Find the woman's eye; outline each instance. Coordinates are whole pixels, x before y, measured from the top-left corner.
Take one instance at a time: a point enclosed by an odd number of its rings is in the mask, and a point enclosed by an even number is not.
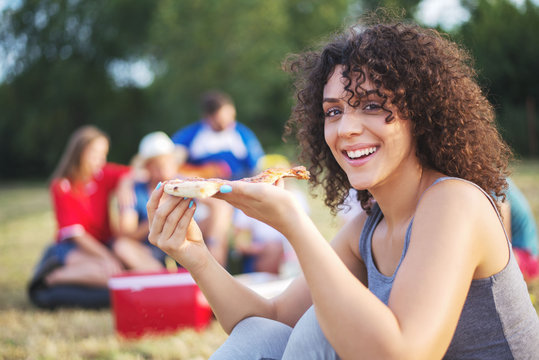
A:
[[[329,108],[325,113],[325,117],[331,117],[336,116],[342,113],[341,112],[339,109],[335,108]]]
[[[383,110],[381,104],[374,102],[370,102],[366,104],[365,105],[363,108],[364,111],[373,112],[378,112]]]

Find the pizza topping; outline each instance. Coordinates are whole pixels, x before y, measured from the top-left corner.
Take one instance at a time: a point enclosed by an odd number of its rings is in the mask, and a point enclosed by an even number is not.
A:
[[[212,196],[217,193],[222,185],[226,184],[226,180],[215,178],[209,178],[191,177],[191,178],[171,180],[165,182],[164,187],[164,191],[168,194],[181,197],[192,198],[204,198]],[[239,180],[240,181],[255,183],[268,183],[272,184],[281,178],[286,177],[294,177],[298,179],[309,179],[310,174],[303,165],[289,169],[271,168],[263,171],[257,175]]]

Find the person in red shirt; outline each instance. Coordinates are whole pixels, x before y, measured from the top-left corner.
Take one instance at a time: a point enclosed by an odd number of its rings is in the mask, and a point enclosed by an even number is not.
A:
[[[117,196],[119,206],[125,206],[133,201],[131,168],[129,166],[106,162],[110,142],[108,136],[94,126],[83,126],[73,133],[62,157],[52,177],[50,188],[57,225],[56,242],[47,249],[30,283],[30,298],[37,306],[50,307],[66,305],[80,305],[85,307],[88,296],[84,292],[75,294],[74,298],[70,299],[72,293],[63,291],[52,299],[36,290],[59,287],[64,290],[69,286],[78,286],[91,291],[100,290],[99,302],[106,306],[109,298],[106,290],[108,279],[126,269],[141,270],[154,270],[163,269],[162,265],[148,253],[138,248],[143,245],[128,238],[115,236],[110,221],[109,206],[112,196]],[[83,299],[83,305],[76,298]],[[89,307],[94,307],[90,300]]]

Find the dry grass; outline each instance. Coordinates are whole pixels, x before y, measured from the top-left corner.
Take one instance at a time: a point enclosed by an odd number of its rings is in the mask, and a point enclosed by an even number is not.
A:
[[[148,337],[135,341],[122,340],[115,335],[112,316],[109,310],[94,311],[80,310],[41,311],[35,308],[28,301],[25,290],[26,283],[42,250],[51,240],[55,228],[47,190],[44,184],[29,183],[25,184],[1,184],[0,189],[0,330],[0,359],[116,359],[123,360],[146,359],[206,359],[226,339],[226,335],[217,323],[213,322],[205,331],[183,330],[169,336]],[[515,167],[514,180],[527,196],[539,223],[539,162],[524,162]],[[327,221],[330,216],[318,199],[311,199],[312,217],[328,239],[335,233],[336,221]],[[539,300],[539,284],[530,285],[530,292]]]

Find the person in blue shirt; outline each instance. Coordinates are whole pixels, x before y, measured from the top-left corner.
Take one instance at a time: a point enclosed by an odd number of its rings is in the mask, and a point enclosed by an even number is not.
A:
[[[128,256],[133,259],[140,259],[144,258],[145,266],[148,271],[157,271],[164,268],[166,258],[166,254],[158,248],[148,242],[147,238],[149,232],[146,205],[153,190],[159,182],[177,177],[180,155],[176,151],[175,145],[163,131],[155,131],[143,137],[139,145],[139,151],[135,158],[134,163],[139,173],[133,187],[135,201],[132,206],[119,208],[119,230],[121,234],[135,242],[139,242],[145,245],[134,250],[124,252],[124,256]]]
[[[180,171],[187,176],[193,175],[208,178],[218,178],[236,180],[253,175],[257,169],[257,163],[264,155],[263,149],[258,139],[252,130],[236,120],[236,109],[232,98],[226,93],[213,90],[202,95],[200,104],[202,119],[178,131],[171,137],[173,141],[181,151],[187,154],[186,163],[181,167]],[[226,266],[228,255],[228,240],[227,236],[233,222],[233,208],[225,202],[211,198],[199,203],[198,222],[205,236],[206,242],[214,256],[220,264]]]
[[[246,126],[236,120],[236,109],[231,97],[220,91],[211,91],[204,94],[201,99],[201,105],[202,119],[176,132],[172,137],[173,142],[187,152],[186,163],[203,168],[213,165],[216,172],[208,174],[208,177],[217,177],[234,180],[252,175],[256,168],[257,161],[265,154],[255,133]]]

